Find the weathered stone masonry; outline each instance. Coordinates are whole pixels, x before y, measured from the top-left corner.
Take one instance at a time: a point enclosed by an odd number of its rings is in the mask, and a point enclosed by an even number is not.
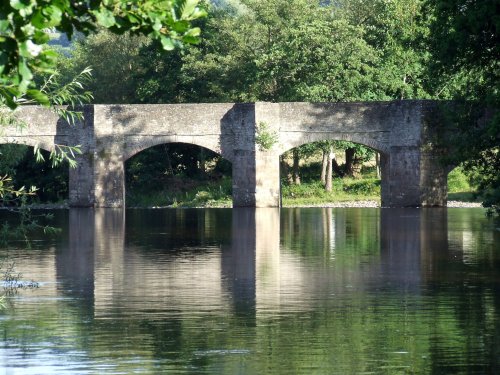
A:
[[[55,144],[80,145],[83,153],[77,157],[78,167],[70,170],[70,206],[121,207],[125,204],[124,162],[140,151],[159,144],[177,142],[199,145],[219,153],[233,164],[233,206],[271,207],[279,205],[280,186],[279,171],[279,155],[291,148],[307,143],[326,139],[347,140],[367,145],[381,153],[382,183],[382,205],[390,207],[421,206],[442,206],[446,204],[446,185],[447,169],[440,163],[437,152],[429,146],[432,119],[437,103],[430,101],[394,101],[388,102],[344,103],[247,103],[151,105],[93,105],[84,107],[84,120],[71,128],[48,109],[37,107],[20,107],[17,115],[29,125],[25,130],[6,129],[0,138],[0,143],[15,142],[50,149]],[[263,150],[255,143],[256,125],[264,122],[270,131],[278,135],[278,142],[268,150]]]

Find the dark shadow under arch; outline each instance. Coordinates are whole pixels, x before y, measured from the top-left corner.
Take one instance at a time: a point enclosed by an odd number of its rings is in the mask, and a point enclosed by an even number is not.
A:
[[[206,148],[192,144],[177,142],[158,144],[148,148],[125,160],[125,187],[127,206],[164,206],[180,204],[185,201],[193,202],[202,205],[207,201],[230,200],[232,191],[232,166],[230,162],[218,154]]]
[[[0,175],[4,176],[7,175],[12,179],[12,184],[14,188],[18,189],[24,186],[26,190],[33,186],[37,188],[36,195],[28,197],[27,203],[62,203],[68,200],[69,192],[69,170],[67,162],[53,167],[50,157],[50,151],[35,141],[32,142],[0,144],[0,152],[2,155],[0,162]],[[44,160],[36,161],[34,150],[35,145],[40,148],[40,153]]]
[[[202,147],[213,152],[214,153],[221,154],[218,137],[210,136],[202,137],[204,136],[191,137],[188,139],[183,139],[187,137],[181,137],[173,135],[169,135],[165,136],[148,136],[128,137],[123,154],[123,160],[126,161],[132,157],[150,148],[161,145],[168,144],[186,144],[188,145]]]

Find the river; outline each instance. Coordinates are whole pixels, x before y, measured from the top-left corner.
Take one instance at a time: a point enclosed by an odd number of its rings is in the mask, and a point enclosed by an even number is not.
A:
[[[76,209],[55,211],[53,225],[62,228],[58,236],[35,235],[29,249],[20,241],[0,250],[0,257],[9,257],[24,280],[33,279],[40,285],[7,297],[6,307],[0,313],[0,374],[424,374],[499,374],[500,370],[500,226],[485,217],[483,209],[286,208],[280,209],[165,209],[151,210]]]

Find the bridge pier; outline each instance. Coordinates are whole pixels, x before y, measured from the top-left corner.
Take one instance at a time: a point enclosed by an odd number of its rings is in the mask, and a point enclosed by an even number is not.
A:
[[[83,109],[83,121],[79,121],[67,132],[70,136],[68,142],[69,146],[79,145],[81,153],[74,156],[77,163],[76,168],[69,168],[69,207],[93,207],[95,200],[94,175],[95,145],[94,122],[94,106],[85,106]]]
[[[93,153],[87,153],[76,156],[77,167],[69,171],[69,206],[72,207],[120,208],[125,206],[125,179],[124,164],[120,155],[115,155],[103,153],[98,157]]]
[[[411,147],[406,146],[402,147],[391,147],[390,155],[382,155],[381,160],[382,183],[381,184],[381,203],[382,207],[423,207],[446,206],[447,198],[447,178],[446,167],[442,165],[436,152],[430,152],[422,151],[420,146]]]
[[[77,164],[76,168],[69,168],[69,207],[93,207],[95,202],[94,185],[94,157],[93,153],[87,152],[86,153],[75,157]]]
[[[247,144],[238,144],[239,148],[234,150],[232,180],[233,178],[233,207],[278,207],[280,203],[280,183],[279,160],[279,152],[276,144],[273,144],[267,149],[256,141],[259,131],[265,131],[267,137],[276,137],[276,143],[278,139],[280,122],[280,113],[279,104],[258,102],[253,104],[253,117],[250,112],[250,125],[246,128]]]
[[[120,208],[125,206],[125,176],[124,163],[121,155],[109,153],[105,153],[104,157],[99,158],[96,162],[94,172],[95,194],[95,207]]]
[[[420,168],[419,162],[420,156],[420,151],[418,147],[407,147],[391,147],[389,155],[381,157],[381,173],[382,177],[381,194],[381,205],[384,207],[403,207],[420,206],[420,184],[419,180]]]
[[[442,153],[435,150],[431,152],[423,150],[422,149],[420,159],[420,174],[421,194],[421,205],[424,207],[447,207],[448,189],[448,174],[451,170],[449,166],[445,166],[440,158]]]
[[[279,207],[280,203],[279,155],[271,151],[265,152],[266,151],[254,150],[256,151],[238,152],[233,161],[233,171],[232,175],[233,183],[233,207]]]
[[[85,106],[84,111],[84,121],[75,125],[71,130],[70,145],[80,145],[81,155],[74,156],[77,163],[77,168],[70,168],[69,175],[69,206],[74,207],[119,208],[125,206],[125,177],[123,155],[124,139],[121,135],[122,125],[114,122],[109,110],[102,106]]]

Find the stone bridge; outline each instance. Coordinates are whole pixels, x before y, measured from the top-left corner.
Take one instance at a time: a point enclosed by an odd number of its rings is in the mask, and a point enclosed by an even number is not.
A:
[[[332,103],[243,103],[136,105],[91,105],[83,107],[84,119],[72,128],[48,109],[32,106],[19,107],[16,115],[28,125],[23,130],[6,128],[0,135],[0,143],[19,143],[50,150],[56,144],[81,146],[82,154],[77,157],[78,167],[69,172],[69,204],[73,207],[123,207],[125,202],[124,164],[127,159],[148,148],[163,143],[179,142],[202,146],[220,154],[233,164],[233,206],[271,207],[280,205],[280,190],[279,155],[293,147],[320,140],[346,140],[369,146],[381,154],[382,192],[382,205],[389,207],[422,206],[442,206],[446,204],[447,192],[447,168],[440,163],[437,152],[432,149],[433,127],[428,125],[434,121],[437,103],[432,101],[393,101],[388,102]],[[266,123],[269,131],[277,135],[278,141],[268,150],[263,150],[255,143],[257,126]]]

